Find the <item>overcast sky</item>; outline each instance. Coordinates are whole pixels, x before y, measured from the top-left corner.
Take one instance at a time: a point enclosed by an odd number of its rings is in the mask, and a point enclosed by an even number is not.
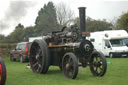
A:
[[[73,10],[75,14],[75,16],[78,16],[78,7],[82,6],[87,7],[86,14],[88,16],[94,19],[107,19],[107,21],[112,21],[113,19],[117,19],[121,14],[127,12],[128,10],[128,0],[0,0],[0,34],[8,35],[10,33],[14,30],[15,26],[19,23],[23,24],[25,27],[34,25],[36,17],[37,17],[38,13],[38,12],[43,5],[48,3],[48,1],[52,1],[55,5],[61,2],[63,2],[67,4]]]

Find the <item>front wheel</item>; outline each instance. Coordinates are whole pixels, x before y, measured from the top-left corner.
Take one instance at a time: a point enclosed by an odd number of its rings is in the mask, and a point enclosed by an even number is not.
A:
[[[113,54],[111,52],[109,55],[110,58],[113,58]]]
[[[0,57],[0,85],[5,85],[6,79],[6,67],[4,62]]]
[[[24,63],[24,57],[22,56],[20,56],[20,62],[23,63]]]
[[[78,73],[78,64],[77,57],[72,53],[66,53],[63,58],[62,63],[62,69],[63,67],[64,74],[67,78],[74,79],[75,79]]]
[[[13,54],[10,54],[10,61],[16,61],[16,59],[15,59]]]
[[[94,51],[91,56],[90,61],[90,69],[93,75],[96,76],[102,76],[106,73],[107,65],[105,55],[104,57],[103,53],[95,51]]]

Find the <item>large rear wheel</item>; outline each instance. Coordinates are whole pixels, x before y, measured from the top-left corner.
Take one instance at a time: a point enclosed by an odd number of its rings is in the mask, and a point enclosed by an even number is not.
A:
[[[4,62],[0,57],[0,85],[5,85],[6,79],[6,67]]]
[[[106,59],[104,55],[103,54],[103,53],[95,51],[94,51],[91,56],[90,63],[90,69],[93,75],[96,76],[102,76],[106,73],[107,67]]]
[[[50,60],[48,51],[48,47],[45,41],[43,40],[36,40],[32,43],[30,51],[30,65],[31,67],[33,72],[39,73],[43,73],[43,74],[47,73],[49,67],[50,61],[48,60]]]
[[[78,64],[77,57],[72,53],[66,53],[63,58],[62,63],[62,69],[63,67],[64,74],[67,78],[74,79],[75,79],[78,73]]]

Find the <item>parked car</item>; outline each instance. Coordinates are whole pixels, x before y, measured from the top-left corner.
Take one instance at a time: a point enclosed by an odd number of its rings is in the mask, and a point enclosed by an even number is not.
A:
[[[31,44],[30,42],[19,42],[21,43],[17,43],[17,45],[15,49],[10,52],[10,60],[13,61],[20,60],[21,64],[22,63],[29,60],[29,58],[30,52],[29,52]]]

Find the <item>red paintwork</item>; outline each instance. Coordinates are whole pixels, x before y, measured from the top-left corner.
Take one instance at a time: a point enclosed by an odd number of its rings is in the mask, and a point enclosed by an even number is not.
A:
[[[1,77],[0,81],[0,85],[1,85],[2,81],[1,83],[3,74],[2,69],[2,65],[0,63],[0,77]]]
[[[26,53],[26,52],[22,50],[12,50],[11,53],[12,54],[16,57],[20,57],[20,55],[24,55],[25,57]]]
[[[27,42],[25,49],[25,53],[28,54],[28,44]]]

